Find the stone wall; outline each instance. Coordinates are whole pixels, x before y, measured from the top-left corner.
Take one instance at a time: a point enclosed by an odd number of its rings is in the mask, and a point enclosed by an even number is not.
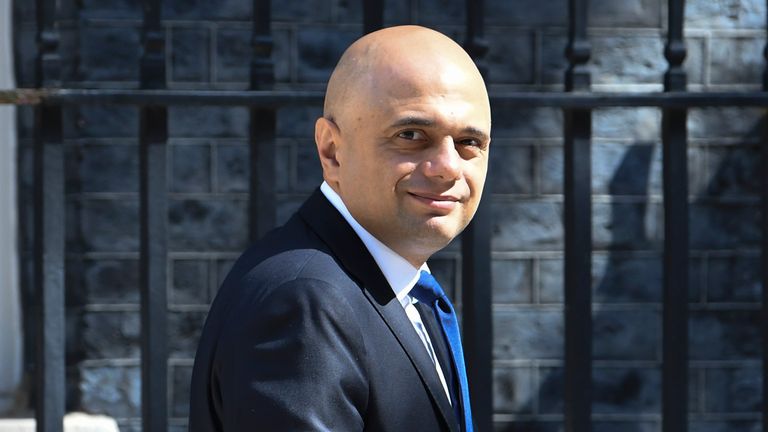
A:
[[[761,376],[758,316],[761,285],[759,281],[759,182],[758,136],[760,109],[694,109],[689,114],[690,263],[690,418],[692,431],[750,431],[758,429]],[[563,302],[562,115],[558,109],[494,109],[492,156],[489,184],[493,225],[494,401],[498,430],[562,431]],[[122,430],[139,430],[138,195],[137,109],[128,107],[85,106],[66,109],[68,335],[70,407],[118,417]],[[593,119],[594,417],[596,431],[660,431],[661,292],[663,227],[661,193],[660,112],[654,108],[597,110]],[[185,430],[189,377],[198,334],[208,305],[229,266],[247,243],[247,112],[244,108],[174,107],[169,114],[169,400],[174,430]],[[174,0],[164,2],[169,87],[199,89],[242,89],[247,88],[251,1]],[[487,0],[489,90],[562,90],[567,14],[567,1]],[[763,68],[765,3],[757,0],[690,0],[686,12],[689,90],[757,90]],[[666,65],[663,55],[667,3],[661,0],[595,0],[591,2],[592,78],[596,91],[659,91]],[[275,74],[278,88],[321,89],[341,51],[361,33],[361,2],[349,0],[273,1]],[[62,26],[66,85],[110,88],[137,86],[141,11],[137,3],[123,0],[82,0]],[[311,132],[319,107],[280,109],[278,117],[277,161],[278,217],[282,222],[321,180]],[[385,24],[416,23],[434,27],[461,41],[463,37],[464,2],[456,0],[399,0],[386,2]],[[34,33],[32,2],[16,2],[18,82],[31,87]],[[438,255],[432,265],[445,285],[460,293],[460,254],[457,242]],[[31,115],[25,108],[19,115],[23,196],[30,197]],[[30,207],[27,199],[21,206],[25,282],[29,286]]]

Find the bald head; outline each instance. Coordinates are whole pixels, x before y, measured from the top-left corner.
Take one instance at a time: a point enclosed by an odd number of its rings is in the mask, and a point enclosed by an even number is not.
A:
[[[482,192],[487,170],[491,123],[488,95],[481,76],[471,59],[463,49],[449,38],[435,31],[415,26],[403,26],[384,29],[364,36],[349,47],[340,60],[328,83],[323,116],[315,122],[315,139],[325,181],[339,196],[353,218],[369,233],[417,268],[432,254],[446,245],[463,230],[475,213]]]
[[[343,54],[332,74],[327,87],[324,106],[324,117],[338,121],[349,111],[356,112],[368,103],[375,103],[376,98],[384,96],[382,92],[395,96],[400,93],[407,95],[408,91],[427,82],[431,82],[449,85],[469,85],[487,98],[485,86],[477,67],[462,47],[445,35],[424,27],[410,25],[387,28],[365,35],[352,44]]]

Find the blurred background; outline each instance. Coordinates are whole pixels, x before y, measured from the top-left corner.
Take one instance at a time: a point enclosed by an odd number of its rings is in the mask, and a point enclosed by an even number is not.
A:
[[[493,108],[491,165],[487,186],[491,246],[492,324],[492,403],[494,427],[500,431],[557,431],[564,430],[563,110],[557,107],[520,108],[500,106]],[[760,149],[763,108],[694,108],[688,111],[689,272],[688,421],[691,431],[753,432],[761,430],[762,372],[760,336],[760,199],[762,175]],[[66,385],[66,409],[113,416],[123,431],[141,430],[139,274],[139,108],[125,105],[64,105],[62,122],[65,177]],[[592,418],[594,431],[661,431],[663,205],[662,201],[661,110],[653,107],[596,109],[592,115]],[[168,110],[167,179],[168,412],[171,430],[186,430],[189,382],[197,340],[210,301],[234,260],[248,244],[249,112],[247,107],[170,106]],[[0,364],[0,417],[33,416],[35,363],[33,184],[34,108],[4,106],[0,112],[0,214],[11,219],[0,219],[0,299]],[[249,89],[253,0],[166,0],[160,9],[168,89]],[[485,0],[485,64],[490,94],[508,91],[563,91],[567,65],[568,7],[566,0]],[[688,0],[684,18],[688,91],[760,91],[766,40],[766,3],[758,0]],[[59,22],[62,87],[132,89],[139,88],[143,11],[138,0],[65,0]],[[592,0],[588,11],[592,92],[657,92],[663,90],[668,6],[666,0]],[[363,2],[350,0],[299,0],[271,2],[275,90],[321,90],[343,49],[362,34]],[[310,104],[279,108],[276,113],[274,182],[276,223],[284,221],[322,180],[313,142],[313,126],[322,106]],[[35,2],[0,0],[0,88],[35,88],[38,33]],[[415,23],[438,29],[461,43],[465,41],[466,2],[458,0],[393,0],[384,2],[384,25]],[[462,306],[462,255],[458,240],[429,263]]]

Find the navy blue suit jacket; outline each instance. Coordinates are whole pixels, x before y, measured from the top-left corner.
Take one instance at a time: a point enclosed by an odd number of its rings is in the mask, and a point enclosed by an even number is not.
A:
[[[456,415],[446,397],[432,362],[390,286],[360,239],[336,209],[317,189],[295,215],[283,226],[269,233],[241,256],[222,285],[208,315],[197,351],[191,385],[190,431],[386,431],[399,432],[461,431]],[[443,338],[438,333],[433,317],[425,320],[444,369],[450,362]],[[453,383],[453,371],[449,370],[449,382]]]

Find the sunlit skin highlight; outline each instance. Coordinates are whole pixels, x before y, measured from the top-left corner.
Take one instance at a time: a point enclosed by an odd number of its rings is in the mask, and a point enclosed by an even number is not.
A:
[[[362,37],[346,51],[333,73],[328,85],[323,117],[316,121],[315,137],[325,180],[338,193],[353,216],[365,229],[416,267],[445,246],[465,228],[477,209],[487,171],[491,121],[487,92],[481,76],[465,51],[448,37],[423,27],[401,26],[378,31]]]

